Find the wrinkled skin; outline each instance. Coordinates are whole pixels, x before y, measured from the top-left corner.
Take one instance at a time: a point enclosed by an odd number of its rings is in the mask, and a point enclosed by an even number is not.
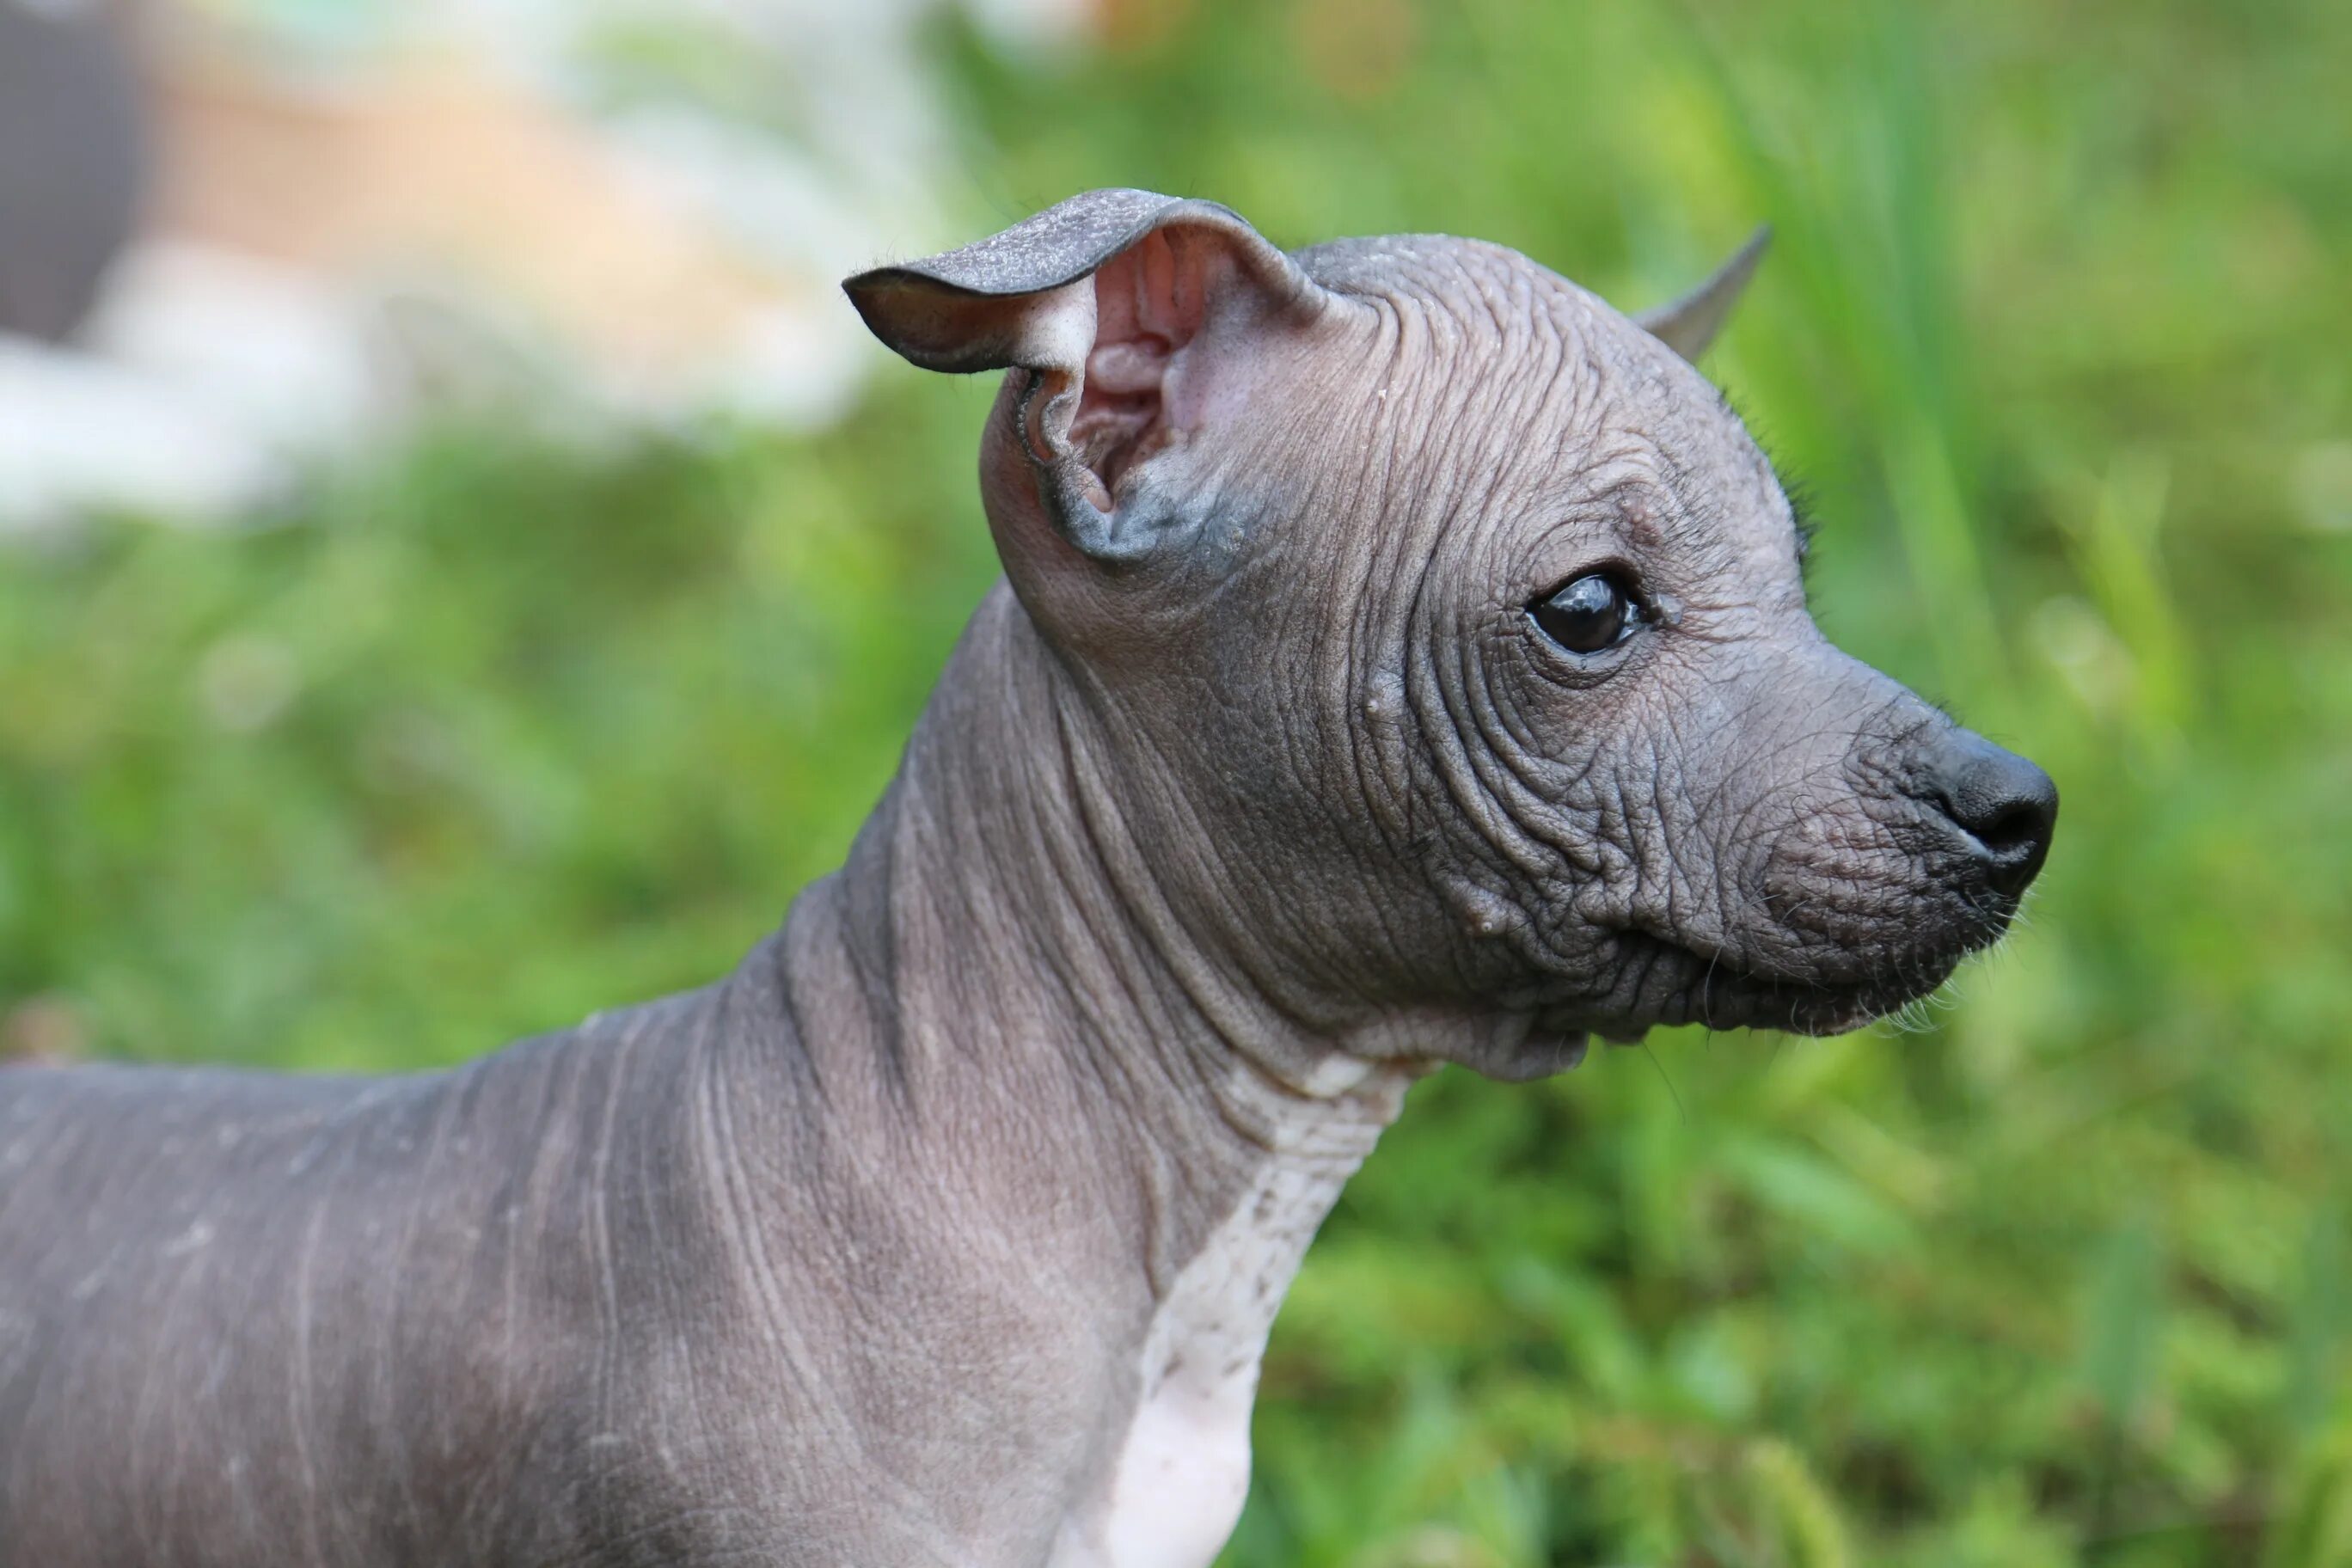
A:
[[[1624,1040],[1664,1023],[1840,1031],[1933,990],[1966,952],[1999,936],[2047,839],[1990,858],[1937,802],[1949,749],[1990,752],[1901,686],[1828,645],[1808,616],[1796,520],[1769,463],[1721,396],[1662,342],[1582,289],[1507,248],[1453,238],[1412,237],[1322,245],[1204,328],[1190,348],[1195,427],[1137,463],[1101,443],[1084,460],[1125,480],[1114,514],[1153,542],[1105,563],[1057,539],[1013,426],[1025,384],[1011,377],[984,457],[991,510],[1015,586],[1084,693],[1111,773],[1159,781],[1128,803],[1157,881],[1198,918],[1195,938],[1246,972],[1250,985],[1374,1058],[1428,1055],[1430,1014],[1447,1018],[1441,1054],[1499,1076],[1536,1076],[1574,1060],[1588,1032]],[[1610,652],[1579,657],[1549,641],[1526,610],[1553,588],[1600,568],[1634,585],[1652,620]],[[1146,247],[1095,279],[1107,300],[1168,259]],[[2026,792],[2049,787],[2031,765],[2007,758]],[[1092,395],[1074,421],[1083,447]]]
[[[1519,256],[1457,239],[1356,240],[1284,257],[1222,207],[1104,191],[959,253],[852,279],[851,298],[881,338],[922,365],[1010,371],[982,442],[982,490],[1007,576],[982,604],[850,858],[722,981],[432,1075],[360,1080],[108,1068],[0,1070],[0,1563],[63,1568],[655,1568],[841,1564],[1207,1568],[1242,1505],[1257,1355],[1300,1253],[1414,1076],[1441,1060],[1528,1078],[1664,1022],[1839,1029],[1923,993],[2001,928],[2045,851],[2056,802],[2047,780],[1825,644],[1806,615],[1792,518],[1764,458],[1688,363],[1722,291],[1640,325]],[[1624,599],[1627,634],[1581,653],[1558,635],[1556,590],[1599,574]]]

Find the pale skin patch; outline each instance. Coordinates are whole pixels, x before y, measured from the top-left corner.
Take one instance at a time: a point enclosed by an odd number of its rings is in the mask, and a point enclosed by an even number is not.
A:
[[[1412,1073],[1374,1068],[1357,1074],[1340,1100],[1295,1096],[1270,1124],[1272,1152],[1232,1212],[1179,1272],[1153,1316],[1139,1361],[1139,1399],[1103,1489],[1073,1511],[1055,1545],[1048,1568],[1206,1568],[1228,1540],[1245,1502],[1250,1479],[1250,1419],[1265,1348],[1275,1317],[1309,1244],[1343,1187],[1398,1110]]]

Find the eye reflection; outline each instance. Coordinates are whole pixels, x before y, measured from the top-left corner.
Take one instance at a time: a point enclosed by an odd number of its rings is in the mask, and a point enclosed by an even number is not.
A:
[[[1528,614],[1549,638],[1568,651],[1581,654],[1598,653],[1623,640],[1642,620],[1640,608],[1620,584],[1608,574],[1596,573],[1580,576],[1528,607]]]

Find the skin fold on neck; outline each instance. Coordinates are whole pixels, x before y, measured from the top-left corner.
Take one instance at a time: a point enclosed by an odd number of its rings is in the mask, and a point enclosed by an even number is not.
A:
[[[1093,765],[1085,706],[1059,684],[1071,678],[1002,585],[974,616],[887,792],[839,871],[804,892],[781,932],[730,984],[776,987],[795,1042],[787,1054],[742,1029],[719,1032],[740,1130],[733,1142],[805,1137],[789,1123],[821,1119],[829,1146],[874,1163],[864,1181],[919,1209],[938,1245],[966,1248],[972,1269],[1013,1268],[1057,1304],[1076,1359],[1109,1382],[1108,1426],[1087,1444],[1100,1473],[1057,1545],[1056,1565],[1205,1563],[1222,1542],[1246,1489],[1248,1414],[1266,1332],[1313,1233],[1398,1108],[1419,1067],[1369,1065],[1316,1037],[1195,941],[1160,897]]]

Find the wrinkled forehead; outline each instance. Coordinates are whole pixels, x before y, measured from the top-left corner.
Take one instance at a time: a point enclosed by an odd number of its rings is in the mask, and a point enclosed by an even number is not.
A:
[[[1513,503],[1559,509],[1590,508],[1621,498],[1653,516],[1662,540],[1784,563],[1793,551],[1790,518],[1770,464],[1717,388],[1675,353],[1592,293],[1505,247],[1446,237],[1410,236],[1346,240],[1312,247],[1296,258],[1311,278],[1336,292],[1370,303],[1392,318],[1393,341],[1383,347],[1382,385],[1410,404],[1408,422],[1394,428],[1398,444],[1451,469],[1472,464]]]

